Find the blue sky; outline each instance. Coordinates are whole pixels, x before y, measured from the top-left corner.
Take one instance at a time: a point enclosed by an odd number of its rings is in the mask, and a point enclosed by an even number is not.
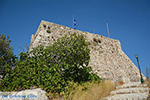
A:
[[[142,71],[146,77],[146,67],[150,68],[150,39],[150,0],[0,0],[0,34],[4,34],[9,35],[11,40],[12,40],[11,45],[13,46],[14,52],[17,56],[21,51],[20,47],[24,47],[25,43],[30,44],[31,35],[35,33],[41,21],[44,20],[67,26],[72,28],[72,14],[74,13],[77,26],[77,30],[92,32],[93,28],[95,29],[95,34],[103,35],[107,37],[106,20],[108,23],[110,33],[110,37],[114,39],[120,40],[123,50],[136,66],[137,64],[135,54],[138,54]]]

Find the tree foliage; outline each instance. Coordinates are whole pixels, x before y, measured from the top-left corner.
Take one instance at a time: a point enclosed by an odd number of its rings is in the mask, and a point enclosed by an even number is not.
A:
[[[10,47],[10,44],[11,40],[9,40],[9,36],[6,37],[6,35],[0,34],[0,75],[4,76],[1,78],[4,78],[8,72],[9,74],[11,70],[11,67],[15,65],[16,59],[16,58],[13,53],[13,49],[11,45]]]
[[[48,93],[50,92],[54,93],[59,94],[62,92],[69,93],[69,86],[70,82],[75,82],[82,83],[87,81],[96,80],[100,80],[100,79],[96,74],[92,73],[92,68],[88,66],[89,60],[90,60],[90,56],[89,55],[90,51],[88,47],[88,43],[84,41],[86,40],[85,39],[83,35],[76,35],[76,33],[69,35],[65,35],[65,36],[59,39],[53,44],[45,48],[42,46],[40,46],[34,49],[30,52],[28,53],[24,53],[24,52],[20,53],[20,61],[17,62],[15,70],[13,70],[12,74],[8,75],[2,80],[2,84],[0,87],[1,90],[6,91],[20,90],[29,88],[33,86],[40,87],[47,91]]]

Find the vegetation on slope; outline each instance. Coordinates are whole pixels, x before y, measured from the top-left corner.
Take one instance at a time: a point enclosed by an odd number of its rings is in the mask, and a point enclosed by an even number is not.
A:
[[[58,96],[67,98],[70,94],[73,94],[71,92],[73,89],[74,84],[78,84],[78,86],[83,84],[87,82],[90,82],[95,81],[100,82],[100,78],[95,74],[92,72],[92,68],[88,65],[90,58],[89,54],[90,52],[87,41],[86,43],[83,35],[76,35],[75,33],[70,35],[65,35],[65,36],[57,40],[54,44],[49,46],[45,48],[42,46],[40,46],[36,48],[30,52],[22,52],[20,53],[20,57],[15,66],[15,69],[9,71],[1,82],[0,89],[2,91],[15,91],[27,89],[34,87],[38,88],[38,87],[42,88],[46,91],[48,96],[51,98],[56,97]],[[10,64],[9,67],[11,67]]]
[[[87,82],[82,85],[77,86],[74,90],[73,89],[69,95],[68,99],[71,100],[101,100],[105,97],[109,95],[111,91],[115,89],[115,84],[114,84],[110,81],[106,80],[108,81],[101,81],[100,83],[96,82]]]
[[[13,49],[11,45],[10,47],[10,44],[11,40],[9,40],[9,36],[6,37],[6,35],[0,34],[0,75],[2,75],[2,80],[6,75],[6,74],[11,72],[11,67],[15,65],[16,63],[16,58],[14,54],[13,53]]]

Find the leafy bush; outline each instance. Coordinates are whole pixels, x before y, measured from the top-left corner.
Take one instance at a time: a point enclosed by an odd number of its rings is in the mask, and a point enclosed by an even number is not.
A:
[[[0,87],[1,90],[6,91],[11,91],[27,89],[33,87],[33,86],[42,88],[48,92],[46,93],[52,93],[55,95],[60,95],[64,91],[65,95],[69,95],[70,91],[69,89],[71,85],[69,84],[72,83],[83,83],[89,81],[95,80],[99,80],[100,82],[100,79],[96,74],[92,73],[92,68],[88,67],[89,59],[90,61],[90,57],[89,55],[90,51],[88,48],[88,44],[89,43],[85,42],[85,39],[83,35],[76,35],[76,33],[69,35],[65,35],[65,36],[57,40],[54,44],[49,46],[45,48],[42,46],[40,46],[28,53],[24,53],[24,52],[20,53],[20,61],[17,62],[16,67],[12,72],[11,74],[7,74],[3,81],[2,79],[2,84]]]
[[[9,40],[9,36],[6,37],[6,35],[0,34],[0,75],[2,75],[2,80],[6,75],[6,74],[11,72],[11,67],[15,65],[16,61],[16,59],[17,59],[13,53],[13,49],[11,45],[10,47],[10,44],[11,40]]]

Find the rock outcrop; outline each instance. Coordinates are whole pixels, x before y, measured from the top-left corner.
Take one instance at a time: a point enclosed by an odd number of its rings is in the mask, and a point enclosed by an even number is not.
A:
[[[0,100],[49,100],[47,96],[46,97],[46,92],[41,89],[42,88],[36,88],[38,89],[33,89],[20,91],[14,92],[0,92]]]
[[[120,42],[119,40],[116,40],[99,35],[81,31],[73,29],[60,25],[57,24],[44,21],[41,21],[41,22],[35,35],[32,35],[31,39],[30,50],[31,50],[39,45],[43,45],[46,46],[50,44],[52,44],[59,38],[63,36],[65,35],[63,34],[71,34],[75,32],[77,34],[83,34],[89,44],[89,48],[91,49],[90,54],[90,61],[89,66],[92,66],[94,72],[98,72],[97,73],[101,78],[110,79],[114,81],[133,82],[139,81],[140,80],[140,76],[138,68],[136,67],[126,54],[122,51],[121,47]]]

